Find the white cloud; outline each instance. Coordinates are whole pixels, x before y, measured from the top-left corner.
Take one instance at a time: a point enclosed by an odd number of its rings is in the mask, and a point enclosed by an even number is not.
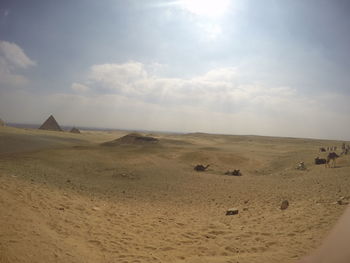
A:
[[[14,90],[2,94],[0,89],[0,111],[7,119],[25,123],[29,121],[39,123],[46,119],[51,112],[61,124],[78,126],[107,127],[126,129],[132,129],[157,130],[187,132],[199,131],[217,133],[240,134],[255,134],[272,136],[276,135],[281,136],[309,137],[320,138],[350,139],[348,133],[349,127],[347,114],[335,114],[327,109],[323,109],[323,104],[318,104],[310,109],[300,102],[290,99],[289,104],[301,107],[300,109],[283,109],[283,103],[271,106],[276,111],[281,110],[280,114],[260,114],[259,110],[245,110],[238,112],[217,112],[205,107],[199,107],[195,105],[182,105],[172,106],[160,104],[151,104],[136,98],[128,97],[118,94],[93,94],[89,95],[75,94],[56,94],[48,95],[32,94],[26,91]]]
[[[350,98],[338,95],[321,94],[311,97],[304,96],[295,89],[286,86],[280,87],[267,87],[259,83],[241,83],[239,69],[233,68],[222,68],[214,69],[204,74],[190,78],[168,78],[160,76],[151,70],[149,66],[138,62],[130,62],[123,64],[105,64],[92,66],[86,78],[71,85],[71,89],[77,93],[67,94],[62,93],[49,95],[31,94],[22,90],[0,91],[0,111],[10,120],[21,122],[32,120],[39,123],[52,112],[62,124],[80,126],[107,127],[129,129],[161,130],[185,132],[196,131],[219,133],[272,135],[302,137],[349,139],[347,132],[350,128],[347,114],[350,110],[348,102]]]
[[[346,122],[347,114],[339,114],[336,107],[328,107],[340,99],[322,94],[313,97],[301,95],[298,90],[287,86],[275,87],[267,87],[260,83],[243,83],[240,78],[239,69],[227,67],[214,69],[204,74],[190,78],[170,78],[159,76],[157,71],[152,71],[150,66],[137,62],[130,62],[122,64],[104,64],[92,66],[83,83],[88,83],[90,94],[70,95],[63,100],[63,95],[54,98],[62,103],[69,103],[76,99],[73,107],[82,107],[78,112],[90,112],[85,116],[95,116],[94,120],[86,118],[86,122],[93,126],[94,121],[99,122],[100,126],[138,129],[185,131],[202,131],[211,132],[309,137],[332,138],[346,138],[346,130],[350,128]],[[343,98],[342,111],[349,112],[346,102],[349,98]],[[72,87],[80,87],[78,83],[73,83]],[[341,128],[334,132],[333,127],[337,126]],[[85,90],[85,86],[74,90]],[[68,104],[64,109],[71,108]]]
[[[0,84],[4,85],[8,85],[19,86],[26,84],[28,80],[24,76],[17,73],[17,69],[25,69],[31,66],[36,65],[36,62],[30,59],[18,45],[5,41],[0,41]]]
[[[263,111],[270,112],[276,110],[281,113],[289,105],[283,105],[289,100],[293,100],[294,104],[298,104],[306,103],[297,94],[295,90],[288,87],[267,88],[259,84],[241,84],[239,78],[239,74],[235,68],[220,68],[212,70],[202,75],[187,79],[179,78],[167,78],[158,76],[149,72],[146,65],[138,62],[130,62],[123,64],[105,64],[92,66],[87,81],[90,87],[98,93],[106,93],[117,94],[142,101],[146,103],[170,106],[187,105],[205,108],[213,111],[222,112]]]
[[[75,91],[76,92],[87,92],[89,89],[89,87],[85,85],[78,83],[74,83],[71,85],[71,89]]]
[[[91,67],[90,80],[96,83],[100,83],[104,88],[111,89],[128,89],[128,87],[132,85],[139,80],[147,78],[147,73],[144,68],[143,64],[136,62],[131,62],[124,64],[107,64],[95,65]]]
[[[0,41],[0,56],[4,59],[6,60],[7,65],[12,67],[15,68],[26,68],[30,66],[36,65],[36,62],[30,59],[19,46],[14,43],[12,43],[5,41]]]

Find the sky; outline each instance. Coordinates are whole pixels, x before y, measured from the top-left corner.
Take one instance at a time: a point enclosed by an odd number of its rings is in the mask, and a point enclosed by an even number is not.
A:
[[[13,123],[40,124],[52,113],[60,124],[82,127],[113,128],[117,129],[259,135],[350,140],[350,15],[350,2],[346,0],[267,0],[263,1],[253,0],[68,0],[57,1],[53,0],[9,1],[1,0],[0,5],[0,119]]]

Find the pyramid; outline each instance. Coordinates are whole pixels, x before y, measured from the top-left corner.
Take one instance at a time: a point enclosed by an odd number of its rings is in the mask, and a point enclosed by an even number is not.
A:
[[[70,130],[71,133],[75,133],[80,134],[81,133],[80,130],[74,127]]]
[[[5,126],[5,122],[1,119],[0,120],[0,126]]]
[[[40,127],[39,129],[46,130],[59,131],[63,131],[58,124],[54,117],[51,115]]]

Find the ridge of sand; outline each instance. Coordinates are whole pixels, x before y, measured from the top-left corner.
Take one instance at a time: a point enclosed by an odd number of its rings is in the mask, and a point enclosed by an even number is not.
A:
[[[134,144],[138,145],[143,144],[155,144],[159,142],[160,141],[156,138],[149,136],[145,136],[139,133],[131,133],[116,139],[115,140],[106,142],[101,144],[103,146],[114,146],[122,144]]]

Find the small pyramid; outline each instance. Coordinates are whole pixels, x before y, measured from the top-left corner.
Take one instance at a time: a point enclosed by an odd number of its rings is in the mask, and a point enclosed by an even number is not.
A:
[[[60,127],[59,125],[53,116],[51,115],[40,127],[39,129],[46,130],[59,131],[63,131]]]
[[[0,126],[5,126],[5,122],[1,119],[0,120]]]
[[[79,129],[74,127],[70,130],[71,133],[75,133],[80,134],[81,133]]]

